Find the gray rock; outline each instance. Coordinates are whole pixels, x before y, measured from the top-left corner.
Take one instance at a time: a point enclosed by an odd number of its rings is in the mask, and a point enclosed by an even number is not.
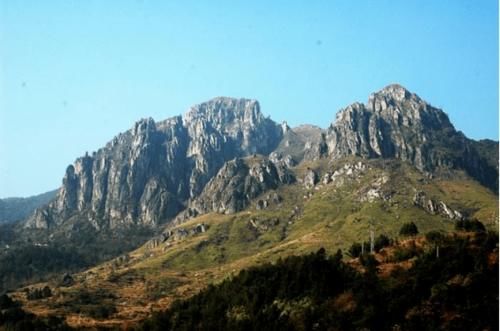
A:
[[[437,201],[428,198],[425,192],[421,191],[417,191],[414,196],[413,201],[414,205],[419,206],[427,212],[433,215],[440,215],[451,220],[462,220],[465,218],[462,213],[449,207],[442,201],[435,202]]]
[[[318,174],[312,169],[308,168],[304,176],[303,183],[305,187],[309,189],[315,186],[318,181],[319,181]]]
[[[369,158],[396,158],[410,163],[422,171],[432,172],[439,168],[465,169],[468,174],[496,192],[498,185],[498,165],[481,152],[480,143],[467,139],[461,132],[457,132],[444,112],[428,104],[415,94],[408,91],[402,86],[393,84],[370,96],[367,104],[355,103],[341,110],[337,115],[336,120],[329,128],[325,136],[329,156],[334,159],[339,159],[349,155],[353,155]],[[498,150],[490,149],[496,156],[498,161]]]
[[[201,193],[208,182],[228,160],[256,153],[269,154],[278,144],[282,136],[282,127],[262,115],[257,101],[245,99],[217,98],[191,108],[182,119],[180,115],[157,123],[151,118],[138,121],[131,130],[121,134],[91,156],[87,154],[68,167],[56,199],[47,206],[39,209],[25,223],[25,227],[50,229],[57,226],[77,214],[89,220],[96,229],[103,227],[114,228],[137,224],[153,228],[172,219],[184,209],[189,200],[195,199]],[[288,172],[281,165],[276,170],[282,177],[281,182],[291,181]]]
[[[246,161],[240,158],[237,158],[226,163],[218,173],[217,175],[212,178],[203,191],[200,196],[191,203],[190,208],[195,209],[199,213],[216,212],[229,214],[241,211],[249,205],[251,199],[255,198],[265,191],[276,188],[281,185],[294,183],[295,179],[294,175],[284,167],[277,166],[268,159],[255,158]],[[268,201],[261,200],[260,205],[257,201],[257,208],[263,209],[268,207]]]

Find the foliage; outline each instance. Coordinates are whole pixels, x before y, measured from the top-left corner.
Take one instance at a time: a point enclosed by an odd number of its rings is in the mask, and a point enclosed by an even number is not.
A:
[[[411,222],[403,224],[399,232],[400,235],[403,236],[413,236],[418,234],[419,232],[417,227],[414,222]]]
[[[467,220],[460,220],[455,223],[455,229],[460,231],[481,232],[482,232],[486,231],[485,226],[480,221],[476,220],[469,220],[465,219]]]
[[[59,276],[66,272],[75,272],[104,260],[108,260],[121,254],[125,251],[129,251],[141,244],[151,235],[151,229],[133,228],[114,233],[101,232],[96,234],[95,229],[79,228],[79,235],[75,237],[54,239],[55,244],[46,244],[38,241],[40,234],[34,234],[25,242],[12,243],[10,249],[0,250],[0,291],[9,290],[27,283],[32,283],[44,281],[54,276]]]
[[[352,257],[355,258],[359,257],[362,251],[362,245],[359,243],[353,243],[348,250],[348,254]]]
[[[8,309],[11,308],[15,307],[15,303],[14,302],[7,294],[2,294],[4,295],[0,295],[0,310]]]
[[[445,235],[442,233],[438,231],[429,231],[429,232],[425,234],[425,239],[431,243],[437,243],[441,242],[445,239]]]
[[[376,252],[378,252],[383,248],[388,246],[391,245],[391,241],[392,242],[390,238],[383,234],[381,234],[376,238],[375,239],[374,244],[374,248]]]
[[[14,331],[21,330],[39,331],[52,330],[71,330],[62,319],[56,317],[40,318],[23,310],[18,303],[10,299],[10,297],[5,294],[0,297],[0,330],[10,330]]]
[[[30,300],[36,300],[50,297],[52,296],[52,292],[50,288],[47,286],[46,286],[42,288],[35,288],[31,290],[28,289],[27,292],[27,299]]]
[[[362,329],[383,330],[397,329],[412,330],[449,330],[464,329],[471,330],[498,329],[498,261],[487,257],[496,250],[498,238],[490,233],[482,233],[480,238],[451,238],[443,243],[439,259],[433,253],[414,249],[416,260],[410,269],[399,268],[383,279],[376,272],[376,262],[372,255],[367,254],[360,258],[366,267],[366,273],[355,269],[342,261],[341,253],[329,258],[323,250],[308,255],[288,257],[277,262],[243,270],[236,276],[217,285],[211,285],[190,299],[174,302],[170,309],[156,314],[138,326],[139,330],[342,330]]]

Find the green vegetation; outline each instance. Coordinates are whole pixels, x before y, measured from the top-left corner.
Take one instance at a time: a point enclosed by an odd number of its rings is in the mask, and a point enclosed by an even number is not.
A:
[[[358,329],[385,330],[494,330],[498,328],[498,234],[481,232],[472,237],[449,236],[442,246],[440,258],[431,251],[418,251],[412,266],[408,269],[396,268],[388,277],[379,275],[375,258],[371,255],[364,256],[361,261],[367,271],[361,272],[343,262],[341,253],[328,257],[323,249],[307,255],[288,257],[277,262],[243,270],[239,274],[216,285],[212,285],[190,299],[175,302],[169,310],[156,314],[141,325],[138,330],[350,330]],[[496,259],[488,258],[495,253]]]
[[[18,287],[24,284],[44,281],[51,278],[59,277],[65,272],[75,272],[109,259],[136,248],[151,237],[151,230],[140,228],[132,228],[125,231],[113,233],[97,233],[89,224],[89,228],[79,228],[79,236],[67,238],[59,238],[53,241],[58,244],[46,243],[37,239],[42,238],[41,233],[33,232],[27,242],[10,243],[10,249],[0,249],[0,292]]]
[[[33,213],[35,209],[49,203],[52,199],[56,198],[57,190],[53,190],[42,194],[25,198],[12,198],[0,199],[0,224],[4,222],[13,222],[25,219]]]
[[[456,230],[464,231],[481,232],[486,231],[485,226],[480,222],[476,220],[461,220],[456,222],[455,227]]]
[[[66,310],[64,311],[69,312],[86,315],[96,319],[106,319],[112,316],[117,310],[113,300],[117,297],[107,289],[97,289],[83,288],[66,294],[66,301],[58,303]],[[57,305],[53,306],[57,308]]]
[[[26,244],[9,249],[0,254],[0,291],[17,286],[28,281],[39,281],[43,280],[45,276],[57,273],[63,265],[68,270],[75,270],[91,263],[73,250],[63,247],[39,246]]]
[[[399,234],[402,236],[414,236],[418,234],[419,232],[417,226],[412,222],[408,223],[403,224],[400,230]]]
[[[316,170],[320,176],[362,161],[366,166],[362,173],[344,177],[338,182],[326,184],[320,182],[315,188],[307,189],[300,183],[281,187],[270,192],[279,194],[280,201],[260,210],[255,209],[255,201],[245,210],[231,215],[205,214],[169,229],[184,229],[189,235],[153,245],[147,244],[134,251],[129,250],[140,244],[139,240],[132,242],[128,238],[137,238],[141,229],[130,229],[132,236],[124,232],[106,233],[101,237],[91,228],[78,228],[80,235],[64,240],[57,238],[58,246],[37,246],[36,234],[32,234],[33,242],[13,245],[7,250],[0,250],[0,270],[4,260],[9,266],[0,271],[0,278],[10,287],[23,282],[47,280],[55,295],[42,300],[24,300],[23,292],[17,292],[27,310],[43,315],[48,313],[68,317],[72,322],[81,315],[84,325],[108,327],[125,325],[146,317],[149,312],[145,305],[158,309],[166,308],[174,298],[189,298],[210,284],[219,284],[229,276],[236,276],[240,270],[286,260],[289,255],[308,255],[324,247],[329,253],[341,249],[348,255],[360,258],[348,264],[355,264],[361,270],[383,269],[388,264],[401,265],[404,271],[424,254],[429,254],[441,260],[447,254],[448,236],[457,223],[438,214],[432,214],[413,203],[415,191],[425,191],[430,200],[446,202],[449,207],[486,222],[486,229],[492,229],[496,223],[498,198],[477,183],[457,175],[453,180],[431,179],[404,163],[385,160],[362,160],[354,157],[331,164],[324,159],[299,165],[293,170],[300,179],[307,166]],[[316,308],[319,299],[307,295],[293,298],[277,298],[269,305],[290,316],[311,306]],[[428,246],[423,247],[415,238],[398,239],[402,225],[412,222],[420,233],[426,233]],[[233,319],[243,321],[254,316],[245,304],[229,307],[225,313]],[[130,254],[108,261],[82,274],[72,274],[87,266],[120,254],[126,250]],[[362,243],[367,254],[370,250],[370,233],[374,231],[374,247],[380,265],[369,255],[360,256]],[[358,302],[349,298],[356,292],[347,286],[343,298],[338,293],[326,300]],[[73,277],[69,285],[57,289],[65,272],[71,273]],[[191,234],[190,229],[202,223],[207,225],[207,232]],[[29,259],[29,255],[18,251],[19,247],[28,250],[39,250],[36,259]],[[379,198],[367,199],[369,190],[378,192]],[[456,235],[467,236],[462,230],[471,229],[471,225],[465,225]],[[0,232],[0,241],[9,237],[8,232]],[[265,199],[270,191],[255,199]],[[143,241],[151,235],[143,232]],[[401,278],[394,278],[394,282],[403,282]],[[105,289],[102,296],[98,289]]]

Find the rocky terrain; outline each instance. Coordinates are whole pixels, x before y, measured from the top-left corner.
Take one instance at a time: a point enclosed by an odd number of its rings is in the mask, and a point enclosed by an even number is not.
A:
[[[289,171],[295,180],[289,184],[268,180],[266,176],[274,171],[267,158],[249,156],[234,160],[223,167],[215,177],[231,173],[235,176],[210,180],[194,207],[199,208],[180,220],[167,224],[164,230],[139,248],[82,272],[72,274],[73,283],[69,286],[61,286],[64,277],[62,273],[47,282],[31,285],[12,294],[28,311],[64,317],[71,326],[80,327],[98,326],[105,327],[130,325],[149,316],[151,312],[168,308],[176,298],[188,298],[210,284],[217,284],[242,269],[275,261],[291,255],[306,254],[324,248],[334,253],[340,248],[345,254],[354,242],[368,242],[372,231],[377,237],[384,235],[397,241],[404,240],[399,235],[401,225],[414,222],[421,234],[453,232],[461,219],[480,220],[489,229],[496,229],[498,217],[498,197],[465,174],[458,173],[452,178],[431,178],[411,165],[396,160],[366,159],[354,157],[332,162],[325,158],[292,167]],[[46,286],[52,289],[53,297],[29,301],[24,294]],[[243,188],[255,191],[255,197],[240,197],[238,201],[230,192],[239,192]],[[259,170],[252,175],[252,167]],[[270,172],[264,170],[268,164]],[[225,184],[219,187],[215,183]]]
[[[335,159],[339,159],[349,155],[356,155],[368,158],[394,158],[409,162],[422,171],[433,172],[440,168],[463,169],[472,177],[496,192],[498,188],[498,167],[497,162],[491,162],[490,158],[498,159],[498,148],[492,148],[486,153],[477,146],[487,142],[476,142],[465,137],[463,133],[455,130],[448,117],[443,111],[432,106],[415,94],[410,92],[400,85],[390,85],[382,90],[369,96],[368,104],[355,103],[340,111],[337,115],[336,120],[328,129],[326,140],[329,156]]]

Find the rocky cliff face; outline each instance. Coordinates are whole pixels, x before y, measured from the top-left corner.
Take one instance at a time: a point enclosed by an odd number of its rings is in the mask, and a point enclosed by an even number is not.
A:
[[[218,98],[209,102],[194,106],[184,117],[184,124],[188,131],[189,141],[187,156],[194,167],[189,179],[190,198],[197,196],[203,189],[205,185],[217,172],[225,162],[239,156],[255,154],[269,154],[277,145],[281,139],[283,133],[281,127],[269,119],[264,117],[261,112],[259,103],[255,100],[222,98]]]
[[[216,176],[212,178],[203,191],[199,198],[195,200],[191,207],[197,215],[209,212],[232,213],[245,209],[249,204],[252,199],[269,190],[274,189],[283,184],[290,184],[295,181],[295,177],[289,169],[284,161],[275,163],[267,159],[261,159],[257,157],[251,157],[246,160],[238,158],[227,163],[223,167]]]
[[[38,209],[26,223],[26,227],[43,228],[47,229],[60,224],[75,214],[80,215],[89,220],[96,229],[104,227],[114,228],[122,225],[135,224],[154,226],[173,217],[184,208],[185,202],[199,195],[207,183],[228,160],[256,153],[268,154],[276,147],[282,136],[281,127],[262,115],[258,101],[243,99],[217,98],[192,107],[183,118],[179,116],[156,123],[151,118],[138,121],[131,130],[119,135],[97,152],[77,159],[74,164],[68,167],[56,199],[44,208]]]
[[[410,92],[400,85],[390,85],[382,90],[370,96],[367,104],[355,103],[343,109],[337,114],[336,121],[330,126],[326,135],[327,153],[332,159],[338,159],[350,155],[354,155],[369,158],[396,158],[411,163],[420,170],[431,172],[439,168],[462,169],[486,186],[494,190],[498,188],[498,168],[491,164],[479,151],[475,142],[466,138],[462,133],[455,130],[448,117],[443,111],[428,104],[415,94]],[[498,147],[490,152],[498,154]]]
[[[284,155],[289,155],[296,164],[304,160],[314,160],[323,157],[326,152],[325,132],[321,128],[311,125],[302,125],[291,129],[286,126],[285,133],[281,142],[275,152]]]

